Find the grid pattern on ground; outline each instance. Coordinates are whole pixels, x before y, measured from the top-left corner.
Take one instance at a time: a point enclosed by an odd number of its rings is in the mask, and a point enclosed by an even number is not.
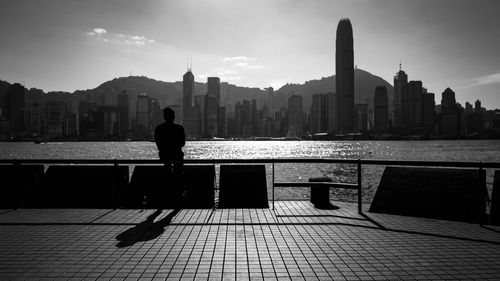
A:
[[[0,210],[0,279],[111,279],[122,280],[151,279],[222,280],[227,279],[254,280],[265,279],[319,280],[383,279],[451,280],[462,279],[500,279],[500,228],[487,226],[368,213],[361,215],[357,213],[355,204],[336,202],[340,210],[316,210],[306,201],[282,201],[276,203],[276,209],[234,209],[165,211],[145,210]]]

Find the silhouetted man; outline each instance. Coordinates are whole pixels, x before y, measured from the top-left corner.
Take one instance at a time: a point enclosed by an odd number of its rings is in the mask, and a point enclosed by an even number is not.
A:
[[[167,107],[163,111],[165,122],[159,125],[155,129],[155,141],[159,151],[159,157],[164,163],[168,173],[172,173],[174,177],[177,190],[176,191],[179,197],[183,191],[181,180],[182,176],[182,171],[184,152],[183,154],[182,148],[185,144],[185,137],[184,128],[180,125],[174,123],[175,117],[175,111]]]

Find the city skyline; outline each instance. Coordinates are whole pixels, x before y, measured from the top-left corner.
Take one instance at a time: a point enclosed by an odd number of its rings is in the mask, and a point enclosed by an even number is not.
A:
[[[449,86],[457,93],[457,102],[479,99],[492,108],[500,108],[500,60],[496,59],[500,40],[500,21],[494,14],[500,4],[493,1],[484,1],[479,5],[465,1],[417,1],[318,1],[238,2],[213,1],[206,3],[179,1],[141,3],[106,1],[51,1],[47,3],[6,1],[0,15],[0,32],[6,39],[0,45],[0,79],[12,82],[19,82],[48,91],[92,88],[107,80],[130,74],[143,75],[164,81],[179,81],[178,69],[184,69],[188,58],[192,61],[195,80],[203,81],[210,76],[219,76],[221,81],[242,86],[266,87],[273,85],[276,89],[286,83],[298,83],[335,74],[334,64],[335,28],[340,18],[349,17],[354,24],[354,35],[356,39],[354,64],[391,82],[401,60],[405,71],[415,79],[423,81],[430,92],[441,92]]]

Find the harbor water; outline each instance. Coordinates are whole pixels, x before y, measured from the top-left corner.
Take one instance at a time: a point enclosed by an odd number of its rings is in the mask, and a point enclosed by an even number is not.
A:
[[[500,162],[500,140],[440,140],[438,141],[195,141],[187,142],[184,151],[186,159],[247,159],[312,158],[365,159],[445,161]],[[1,142],[0,147],[0,159],[158,159],[156,145],[151,142],[52,142],[37,144],[30,142]],[[335,182],[356,183],[356,178],[357,169],[356,165],[338,164],[275,164],[275,182],[297,182],[306,181],[311,177],[331,177]],[[362,179],[363,193],[363,200],[368,203],[372,200],[384,169],[382,166],[363,165]],[[276,190],[275,195],[277,199],[305,199],[309,197],[309,188],[281,188]],[[357,195],[355,190],[334,189],[332,193],[332,200],[355,201]],[[272,165],[268,164],[266,168],[269,191],[271,193]],[[494,170],[487,169],[487,185],[491,190]]]

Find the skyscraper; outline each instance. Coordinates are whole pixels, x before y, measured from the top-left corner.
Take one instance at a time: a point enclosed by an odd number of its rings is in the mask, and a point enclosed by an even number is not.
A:
[[[195,138],[199,136],[198,129],[198,121],[197,114],[194,109],[193,100],[194,99],[195,87],[194,76],[190,68],[188,70],[183,76],[183,101],[182,118],[179,118],[179,122],[181,119],[185,130],[186,137],[189,139]]]
[[[407,74],[403,71],[401,69],[401,63],[400,65],[400,69],[398,73],[394,76],[394,106],[393,104],[394,109],[392,113],[393,126],[394,128],[398,128],[402,127],[402,90],[404,86],[408,83],[408,78]]]
[[[194,112],[193,108],[194,86],[194,76],[190,69],[188,69],[188,70],[183,76],[183,118],[184,120],[188,119],[193,118]]]
[[[303,135],[303,125],[302,127],[303,119],[303,112],[302,108],[303,104],[303,100],[302,96],[296,95],[292,95],[288,100],[288,130],[287,137],[299,137]]]
[[[460,136],[460,112],[456,102],[455,96],[455,92],[448,88],[442,93],[441,108],[441,113],[439,119],[439,126],[440,134],[448,137],[455,138]]]
[[[329,93],[323,94],[317,93],[312,95],[311,116],[311,133],[324,133],[333,131],[333,124],[332,124],[335,120],[334,115],[333,117],[335,101],[333,100],[335,96],[333,93]]]
[[[401,101],[402,107],[402,123],[404,127],[408,127],[410,134],[418,134],[418,128],[423,126],[423,90],[421,81],[409,81],[402,89]]]
[[[30,131],[32,136],[40,136],[42,133],[42,110],[41,106],[38,102],[34,102],[31,106],[30,115]]]
[[[150,130],[150,99],[148,95],[144,93],[143,93],[137,96],[137,102],[136,119],[137,125],[142,126],[148,133]]]
[[[356,103],[355,108],[356,116],[355,114],[356,130],[359,132],[363,132],[367,130],[368,128],[368,104],[357,104]]]
[[[128,95],[126,90],[123,90],[119,95],[118,93],[117,99],[119,111],[119,135],[123,137],[127,135],[126,134],[129,129],[129,95]]]
[[[67,103],[60,101],[47,101],[45,107],[46,111],[45,118],[46,133],[49,138],[53,138],[62,137],[66,135],[67,111]]]
[[[310,111],[311,117],[310,126],[310,130],[312,134],[319,133],[320,131],[321,123],[321,94],[317,93],[316,93],[312,95],[311,113]]]
[[[219,130],[219,124],[218,120],[220,99],[220,79],[217,77],[207,77],[207,94],[205,100],[205,108],[204,112],[205,114],[204,119],[205,123],[204,128],[205,126],[204,137],[213,137],[220,136]]]
[[[204,128],[204,137],[208,138],[213,137],[217,137],[218,135],[218,131],[217,133],[218,126],[217,117],[219,108],[217,104],[217,100],[216,97],[207,94],[205,98],[205,103],[204,108],[205,106],[204,115],[204,123],[205,121]]]
[[[384,86],[379,86],[375,88],[374,103],[374,128],[376,132],[387,131],[389,128],[388,102],[387,88]]]
[[[345,18],[340,20],[337,28],[336,39],[336,91],[338,102],[338,120],[339,124],[338,128],[340,132],[345,133],[353,132],[355,130],[354,125],[354,62],[353,39],[353,33],[351,24],[349,19]]]
[[[218,77],[208,77],[207,80],[207,89],[208,95],[216,98],[217,100],[217,102],[220,106],[220,78]]]
[[[6,97],[6,110],[5,115],[11,123],[11,130],[13,134],[17,137],[25,133],[25,113],[26,93],[26,89],[21,84],[15,83],[9,87]]]

